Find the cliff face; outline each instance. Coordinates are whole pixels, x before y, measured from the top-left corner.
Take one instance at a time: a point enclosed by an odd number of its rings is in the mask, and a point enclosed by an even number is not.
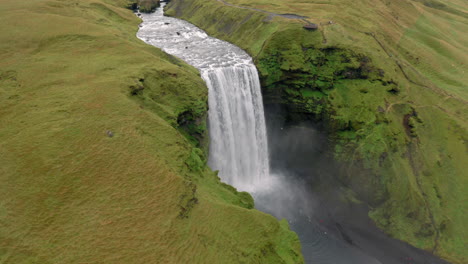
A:
[[[465,2],[407,1],[388,2],[382,1],[358,1],[353,6],[338,0],[322,4],[311,1],[276,1],[265,3],[243,0],[222,1],[186,0],[174,0],[168,5],[166,13],[189,21],[217,37],[234,43],[249,52],[254,58],[261,76],[265,105],[276,104],[288,109],[281,118],[290,124],[310,121],[323,128],[332,143],[328,152],[339,165],[339,179],[363,201],[370,205],[370,216],[380,228],[392,236],[434,253],[454,263],[467,262],[466,244],[467,230],[465,226],[467,206],[467,118],[466,64],[467,38],[462,32],[468,30]],[[309,21],[320,25],[318,31],[309,31],[302,28]],[[305,20],[295,15],[275,15],[292,13],[310,17]],[[449,26],[452,32],[444,31]]]
[[[237,192],[234,188],[220,182],[216,174],[207,167],[204,146],[205,122],[207,107],[207,89],[197,70],[136,38],[136,33],[140,20],[125,7],[133,1],[48,1],[6,1],[0,3],[1,30],[0,41],[0,231],[0,260],[4,263],[301,263],[300,245],[296,235],[290,231],[287,223],[253,209],[253,200],[249,194]]]

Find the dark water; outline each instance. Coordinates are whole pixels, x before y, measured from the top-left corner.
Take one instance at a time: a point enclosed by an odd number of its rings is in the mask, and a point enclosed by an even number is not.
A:
[[[442,260],[425,251],[418,249],[398,240],[391,238],[378,229],[368,216],[368,208],[366,204],[350,202],[346,194],[348,190],[342,186],[337,177],[338,170],[337,165],[325,153],[329,147],[326,136],[311,122],[290,125],[284,121],[285,111],[281,106],[266,104],[265,108],[271,154],[270,158],[272,174],[280,178],[277,185],[268,192],[254,194],[257,208],[273,215],[280,219],[284,218],[288,220],[292,230],[296,231],[300,239],[303,253],[306,263],[333,264],[368,264],[372,263],[395,264],[448,264]]]
[[[334,198],[333,191],[339,193],[340,189],[329,191],[313,192],[314,182],[309,180],[315,177],[314,168],[332,166],[328,164],[320,164],[320,150],[325,138],[317,136],[315,131],[308,128],[284,129],[281,123],[269,122],[270,161],[269,162],[262,101],[257,73],[249,55],[232,44],[210,37],[204,32],[186,21],[163,16],[163,9],[159,9],[153,14],[142,14],[143,22],[137,36],[146,42],[162,49],[166,52],[180,58],[199,69],[209,88],[211,151],[216,153],[216,159],[210,158],[210,165],[214,168],[219,169],[221,178],[242,190],[249,190],[255,198],[257,209],[288,220],[292,230],[296,231],[301,241],[303,254],[307,263],[320,264],[374,264],[378,263],[391,264],[401,263],[406,264],[445,263],[424,252],[411,247],[399,241],[391,239],[376,228],[368,218],[365,206],[348,204]],[[228,167],[235,163],[237,167]]]

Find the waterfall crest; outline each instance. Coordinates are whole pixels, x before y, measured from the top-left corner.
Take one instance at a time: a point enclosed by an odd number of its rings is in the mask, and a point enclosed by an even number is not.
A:
[[[147,43],[160,48],[166,52],[185,61],[199,70],[209,89],[209,110],[208,115],[210,139],[210,149],[209,164],[212,169],[218,170],[221,179],[242,191],[249,191],[255,198],[256,209],[272,214],[280,219],[286,218],[294,231],[299,234],[306,262],[314,263],[353,264],[382,264],[372,255],[375,254],[383,259],[385,263],[400,263],[402,255],[410,254],[406,245],[401,247],[382,238],[380,233],[374,236],[371,231],[356,235],[352,245],[334,236],[345,237],[343,231],[337,229],[338,223],[333,221],[332,214],[339,210],[333,202],[322,205],[323,201],[317,200],[306,181],[295,178],[294,174],[289,175],[277,170],[270,174],[266,129],[260,84],[257,71],[250,56],[243,50],[227,42],[208,36],[204,31],[185,21],[163,15],[163,9],[159,8],[154,14],[141,14],[143,21],[137,34],[138,37]],[[315,209],[322,212],[327,225],[317,221],[321,215],[315,215]],[[370,254],[361,250],[361,246],[368,249]],[[387,249],[391,249],[390,257],[386,257]],[[374,246],[373,241],[384,244]],[[325,207],[332,204],[331,210]],[[392,259],[392,255],[399,257]],[[351,229],[353,234],[356,229]]]
[[[265,120],[260,83],[257,70],[248,54],[236,46],[224,41],[210,37],[203,31],[191,24],[184,21],[163,15],[163,9],[159,8],[154,14],[141,14],[144,21],[140,26],[137,36],[146,42],[162,49],[166,52],[180,58],[200,70],[202,77],[207,84],[209,91],[209,105],[208,118],[210,141],[209,166],[214,170],[218,170],[221,179],[242,191],[255,192],[269,182],[269,161]],[[162,3],[162,7],[166,4]]]
[[[208,69],[202,70],[202,78],[206,81],[209,91],[209,117],[210,149],[209,164],[212,169],[219,170],[219,176],[228,183],[243,191],[254,191],[269,175],[269,166],[267,138],[261,90],[257,70],[253,64],[238,64],[232,66]]]

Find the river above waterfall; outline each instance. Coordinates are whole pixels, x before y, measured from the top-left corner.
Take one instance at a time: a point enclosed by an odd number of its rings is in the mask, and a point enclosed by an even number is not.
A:
[[[253,64],[251,58],[245,51],[234,45],[224,41],[208,36],[204,31],[185,21],[163,15],[163,8],[166,3],[162,3],[160,7],[154,13],[148,14],[140,14],[143,21],[137,34],[137,37],[148,43],[161,49],[167,53],[175,56],[183,60],[189,64],[199,69],[226,67],[234,65],[238,65]]]
[[[163,8],[160,8],[153,14],[142,14],[144,22],[141,26],[137,36],[146,42],[160,48],[167,53],[180,58],[200,70],[201,76],[207,84],[209,97],[208,126],[210,138],[208,165],[214,170],[218,170],[220,178],[224,181],[234,186],[239,190],[252,192],[264,186],[269,180],[269,165],[266,129],[261,90],[258,74],[250,56],[244,51],[229,43],[209,36],[203,31],[188,22],[163,15]],[[164,8],[165,3],[161,3]]]
[[[329,208],[315,196],[307,184],[291,173],[270,173],[267,139],[261,91],[257,72],[251,57],[243,50],[227,42],[209,36],[202,30],[183,20],[164,16],[162,7],[151,14],[140,14],[143,21],[137,36],[147,43],[157,47],[199,69],[209,89],[209,113],[210,153],[209,164],[212,169],[218,170],[221,179],[242,191],[249,191],[255,199],[256,208],[273,215],[279,219],[286,218],[299,237],[302,245],[302,250],[306,263],[321,264],[399,264],[445,263],[437,261],[432,262],[426,253],[387,237],[372,224],[368,218],[359,219],[357,226],[346,225],[342,218],[339,223],[329,215]],[[354,208],[350,208],[349,215],[353,214]],[[359,215],[368,216],[364,212]]]

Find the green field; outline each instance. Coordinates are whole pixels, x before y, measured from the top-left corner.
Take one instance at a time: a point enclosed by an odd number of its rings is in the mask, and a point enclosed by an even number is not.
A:
[[[0,191],[0,263],[302,263],[299,240],[284,221],[278,222],[275,218],[253,209],[253,202],[250,196],[220,182],[216,174],[206,167],[206,139],[205,122],[207,106],[207,88],[195,69],[151,46],[145,44],[135,36],[140,21],[127,7],[127,1],[93,0],[27,0],[23,1],[3,0],[0,4]]]
[[[228,6],[217,0],[173,0],[168,7],[168,14],[186,19],[215,36],[231,42],[248,51],[254,58],[260,73],[265,100],[280,98],[290,110],[285,118],[293,122],[302,122],[306,118],[324,126],[332,145],[331,152],[335,160],[341,163],[341,181],[371,207],[370,215],[380,228],[392,236],[429,251],[454,263],[466,263],[468,259],[468,231],[466,227],[468,207],[468,103],[468,33],[468,5],[466,1],[442,1],[430,0],[412,1],[360,0],[351,2],[342,0],[307,0],[295,1],[273,0],[226,0],[231,4],[283,14],[307,16],[307,20],[320,25],[317,31],[306,31],[301,27],[308,22],[298,19],[289,19],[257,11]]]

